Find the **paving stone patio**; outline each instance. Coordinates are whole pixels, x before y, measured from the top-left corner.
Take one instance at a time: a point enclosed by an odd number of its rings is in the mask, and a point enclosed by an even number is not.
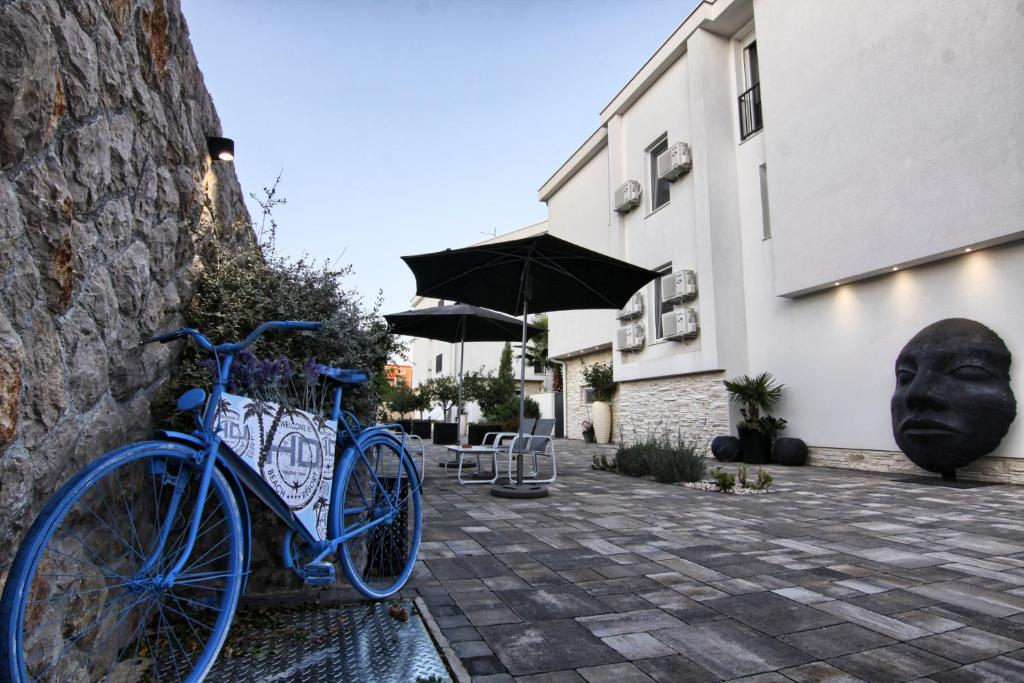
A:
[[[405,594],[420,594],[475,682],[749,681],[753,682],[1024,681],[1024,489],[1010,485],[960,489],[901,482],[897,476],[820,468],[767,467],[777,482],[771,495],[726,496],[593,470],[590,455],[610,448],[558,440],[559,478],[546,499],[520,501],[490,497],[487,486],[460,486],[434,466],[442,449],[431,446],[425,490],[425,527],[419,563]]]

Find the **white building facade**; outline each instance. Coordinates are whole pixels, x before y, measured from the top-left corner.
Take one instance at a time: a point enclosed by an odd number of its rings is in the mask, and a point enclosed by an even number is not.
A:
[[[918,471],[898,450],[892,434],[889,405],[895,384],[894,362],[902,346],[923,327],[945,318],[964,317],[983,323],[1001,336],[1014,356],[1010,384],[1024,406],[1024,85],[1024,46],[1016,39],[1024,19],[1012,2],[971,3],[931,0],[861,0],[854,2],[717,0],[700,4],[600,114],[600,127],[541,188],[552,234],[648,268],[696,274],[696,295],[664,304],[660,280],[641,291],[643,311],[631,320],[618,320],[614,311],[553,313],[550,317],[550,355],[565,362],[566,436],[578,438],[587,412],[580,373],[583,363],[611,360],[619,387],[613,406],[613,431],[627,440],[657,432],[734,433],[739,415],[729,407],[722,379],[768,370],[787,386],[775,414],[790,421],[786,433],[808,442],[812,463],[888,471]],[[996,451],[965,470],[973,477],[1024,483],[1024,418],[1018,417]],[[674,182],[657,180],[656,155],[678,143],[686,143],[693,165]],[[677,338],[662,315],[689,308],[700,325],[696,337]],[[627,212],[616,212],[616,190],[629,180],[643,187],[639,206]],[[615,342],[620,327],[643,325],[644,344],[629,352]]]

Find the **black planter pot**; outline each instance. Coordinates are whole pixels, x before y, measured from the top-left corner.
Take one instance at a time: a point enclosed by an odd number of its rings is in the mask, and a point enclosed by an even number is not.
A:
[[[453,445],[458,443],[458,423],[453,423],[445,422],[443,423],[435,423],[433,427],[433,443],[436,445]]]
[[[742,459],[742,452],[740,440],[735,437],[727,435],[721,435],[715,437],[712,441],[710,446],[712,454],[717,460],[725,462],[734,462]]]
[[[431,439],[431,421],[427,420],[412,420],[409,432],[424,439]]]
[[[801,439],[789,437],[782,437],[775,440],[773,447],[773,459],[777,464],[792,466],[799,466],[806,465],[808,456],[808,450],[806,444]]]
[[[501,431],[501,426],[494,424],[472,424],[468,426],[468,442],[472,445],[482,445],[484,436],[488,433]]]
[[[406,434],[411,433],[411,420],[397,420],[395,423],[399,425]]]
[[[745,463],[754,464],[768,464],[770,461],[771,449],[771,438],[763,432],[742,427],[739,427],[738,431],[742,454],[742,458]]]

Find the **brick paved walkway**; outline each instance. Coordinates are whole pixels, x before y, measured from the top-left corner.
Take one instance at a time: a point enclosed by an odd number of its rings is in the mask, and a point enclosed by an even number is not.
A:
[[[520,501],[492,498],[486,486],[458,486],[428,460],[424,541],[416,574],[406,592],[422,595],[468,671],[479,681],[800,681],[1024,681],[1024,488],[1010,486],[958,489],[898,482],[897,477],[822,468],[769,468],[777,483],[773,495],[743,497],[701,492],[589,469],[590,454],[598,448],[573,441],[558,441],[560,478],[547,499]]]

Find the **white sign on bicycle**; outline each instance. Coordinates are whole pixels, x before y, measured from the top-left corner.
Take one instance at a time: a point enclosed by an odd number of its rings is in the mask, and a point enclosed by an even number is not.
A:
[[[327,534],[327,514],[333,480],[337,426],[335,421],[282,405],[225,393],[221,397],[219,417],[222,440],[265,480],[289,507],[306,528],[318,539],[323,540]]]

